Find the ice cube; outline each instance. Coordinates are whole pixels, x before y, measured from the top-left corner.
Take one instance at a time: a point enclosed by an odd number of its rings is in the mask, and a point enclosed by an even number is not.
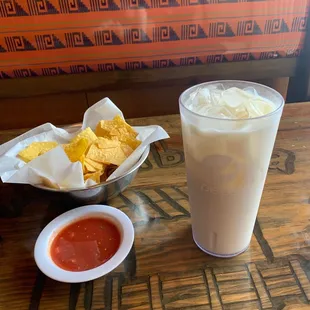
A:
[[[189,99],[194,100],[198,95],[201,89],[202,88],[198,88],[198,89],[191,93]]]
[[[211,100],[210,96],[210,92],[209,89],[205,88],[201,88],[203,89],[200,89],[197,95],[197,98],[199,102],[199,105],[209,105]]]
[[[210,94],[210,103],[213,107],[215,105],[219,105],[222,95],[225,90],[223,84],[218,83],[220,84],[211,85],[208,87]]]
[[[209,99],[210,95],[210,90],[207,88],[200,88],[199,91],[199,95],[203,97],[207,100]]]
[[[262,112],[262,116],[263,115],[270,113],[275,110],[275,105],[270,101],[266,99],[264,100],[260,99],[259,102],[260,111]],[[255,102],[257,101],[256,99]]]
[[[219,83],[215,84],[213,84],[208,86],[209,89],[212,90],[224,91],[226,89],[223,84]]]
[[[222,118],[229,119],[234,118],[234,116],[226,107],[218,106],[212,106],[208,108],[205,115],[212,116],[210,117]]]
[[[254,87],[247,87],[242,90],[248,93],[254,97],[258,97],[258,94]]]
[[[265,114],[264,113],[260,108],[262,107],[261,104],[258,103],[258,101],[252,100],[253,101],[249,101],[246,107],[250,118],[257,117],[258,117]]]
[[[210,108],[209,108],[206,115],[210,116],[211,117],[222,117],[221,112],[221,111],[220,107],[214,106]]]
[[[248,87],[244,89],[240,89],[236,87],[232,87],[225,90],[224,86],[219,83],[214,85],[209,85],[208,87],[200,88],[191,94],[185,105],[191,110],[199,114],[207,116],[229,119],[244,119],[256,117],[272,112],[275,108],[272,102],[259,96],[253,87]]]
[[[234,118],[233,112],[232,114],[231,112],[228,108],[224,106],[225,107],[221,107],[221,114],[225,116],[227,118]]]
[[[199,103],[199,98],[198,93],[199,95],[199,89],[195,91],[190,94],[188,99],[184,102],[184,104],[188,109],[193,110],[194,110],[194,109]]]
[[[190,93],[189,97],[184,103],[184,105],[190,109],[191,109],[192,105],[195,105],[195,103],[197,100],[197,96],[199,89],[195,91],[191,93]]]
[[[249,114],[247,108],[243,105],[238,107],[237,107],[234,112],[234,114],[233,112],[234,118],[241,119],[249,118]]]
[[[222,93],[221,99],[220,101],[221,105],[223,105],[227,106],[231,108],[235,108],[241,105],[245,105],[248,100],[249,100],[248,95],[247,93],[240,89],[235,87],[233,87],[226,90]]]
[[[250,113],[250,117],[256,117],[264,115],[272,112],[275,108],[274,104],[270,101],[261,97],[258,96],[258,97],[248,102],[248,108]]]
[[[210,101],[211,101],[210,97],[210,93],[208,89],[206,88],[200,88],[190,94],[189,99],[185,102],[185,106],[189,109],[199,114],[206,115],[208,107],[210,106]]]
[[[197,105],[194,109],[193,111],[201,115],[203,115],[207,116],[209,112],[210,106],[206,104],[201,104],[203,105]]]

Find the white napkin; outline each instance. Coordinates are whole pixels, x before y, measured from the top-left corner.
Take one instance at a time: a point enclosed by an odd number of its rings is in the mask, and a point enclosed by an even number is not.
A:
[[[47,184],[56,188],[85,188],[96,183],[92,180],[84,181],[81,162],[72,163],[68,158],[62,147],[59,146],[36,158],[27,164],[23,161],[16,157],[19,152],[33,142],[50,141],[55,141],[61,144],[67,143],[77,134],[83,129],[89,127],[94,131],[99,121],[112,119],[117,115],[124,117],[122,113],[109,98],[104,98],[91,107],[85,112],[81,129],[74,133],[68,132],[49,123],[44,124],[35,128],[0,146],[0,175],[3,182],[12,183],[41,184]],[[133,127],[138,133],[138,139],[142,141],[141,145],[118,167],[108,179],[109,181],[122,175],[132,167],[137,162],[144,151],[146,146],[158,140],[169,138],[168,134],[161,126],[155,126]]]

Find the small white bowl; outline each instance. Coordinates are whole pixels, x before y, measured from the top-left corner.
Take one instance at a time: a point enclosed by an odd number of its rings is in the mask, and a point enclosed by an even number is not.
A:
[[[115,208],[104,205],[88,205],[71,210],[59,216],[49,223],[41,232],[36,242],[34,250],[34,256],[37,266],[44,274],[53,279],[61,282],[72,283],[76,283],[88,281],[98,278],[110,272],[123,262],[131,249],[134,239],[134,230],[132,222],[125,213]],[[66,226],[80,219],[88,218],[91,217],[100,217],[109,220],[119,229],[121,236],[121,241],[118,251],[108,261],[97,267],[89,270],[77,272],[69,271],[63,269],[57,266],[52,259],[50,253],[50,247],[57,234]]]

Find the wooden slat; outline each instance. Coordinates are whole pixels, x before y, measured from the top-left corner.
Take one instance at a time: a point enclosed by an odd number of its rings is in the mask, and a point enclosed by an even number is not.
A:
[[[270,289],[270,293],[271,297],[276,297],[290,295],[296,295],[301,293],[299,288],[295,283],[295,285],[287,287],[283,287],[272,289]]]
[[[273,278],[269,278],[264,280],[269,290],[281,287],[291,286],[295,284],[296,282],[292,274],[290,275],[280,276]]]
[[[154,275],[150,277],[150,292],[151,302],[151,306],[153,310],[163,310],[161,298],[160,287],[159,277],[158,275]]]
[[[224,305],[227,304],[231,303],[248,301],[257,300],[257,297],[254,291],[250,292],[249,292],[230,294],[225,294],[221,295],[222,299]]]
[[[100,277],[94,281],[93,292],[93,297],[92,310],[100,310],[103,308],[103,304],[105,307],[104,292],[106,283],[106,279],[104,277]]]
[[[226,273],[220,274],[216,274],[216,278],[218,282],[225,281],[233,281],[239,279],[248,279],[249,277],[248,272],[246,271],[236,271],[238,272]]]
[[[282,267],[277,268],[273,268],[262,270],[261,269],[261,273],[264,278],[275,277],[280,276],[291,275],[292,273],[289,267],[290,266],[284,266]]]
[[[222,309],[219,292],[217,286],[217,284],[211,270],[209,269],[205,269],[207,270],[204,270],[208,287],[209,290],[210,302],[212,309],[217,310],[218,310]]]
[[[247,79],[251,80],[258,79],[269,79],[281,77],[291,77],[295,75],[296,62],[296,58],[285,58],[281,59],[264,60],[243,62],[234,62],[178,67],[155,69],[147,69],[131,71],[121,71],[101,72],[82,74],[16,79],[0,80],[0,98],[17,97],[24,97],[57,93],[101,90],[114,89],[125,89],[130,87],[134,84],[155,83],[162,83],[166,81],[175,81],[183,79],[192,79],[194,85],[196,80],[219,79]]]
[[[254,287],[250,279],[241,280],[237,279],[238,280],[224,282],[220,282],[219,285],[219,290],[220,294],[232,294],[237,293],[246,292],[254,290]]]
[[[141,88],[133,88],[121,90],[111,90],[81,93],[76,93],[57,95],[48,95],[23,98],[18,98],[4,99],[0,100],[0,107],[5,116],[2,122],[0,122],[0,129],[24,127],[34,126],[48,121],[54,124],[62,124],[70,122],[78,122],[82,121],[82,115],[87,108],[87,104],[91,105],[105,97],[109,97],[123,112],[126,118],[141,117],[172,114],[179,113],[179,107],[178,100],[180,95],[184,90],[192,85],[193,80],[177,81],[177,85],[169,85]],[[281,78],[282,79],[258,81],[276,89],[285,97],[286,93],[286,85],[287,79]],[[205,80],[196,80],[196,82],[201,82]]]
[[[310,301],[310,285],[309,280],[303,269],[302,269],[299,261],[297,260],[293,260],[291,263],[291,265],[295,273],[300,284],[301,289],[303,290],[308,301]]]
[[[248,265],[248,269],[251,275],[254,285],[256,289],[258,298],[260,303],[262,307],[262,309],[268,309],[272,308],[272,304],[271,302],[262,278],[257,269],[256,265],[253,263],[249,263]]]
[[[83,115],[85,111],[88,107],[86,97],[84,93],[76,93],[74,94],[64,94],[58,95],[40,96],[29,98],[22,98],[0,99],[0,106],[1,116],[0,125],[0,129],[20,128],[27,127],[34,127],[47,122],[51,122],[54,124],[65,124],[74,123],[82,121]],[[0,80],[0,89],[2,89],[2,85]]]

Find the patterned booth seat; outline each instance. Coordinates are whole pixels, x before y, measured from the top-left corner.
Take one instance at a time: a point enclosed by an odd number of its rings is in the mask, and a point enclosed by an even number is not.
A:
[[[309,0],[133,0],[0,0],[0,79],[61,75],[101,71],[116,71],[159,68],[229,62],[287,58],[299,56],[303,48],[308,12]]]

